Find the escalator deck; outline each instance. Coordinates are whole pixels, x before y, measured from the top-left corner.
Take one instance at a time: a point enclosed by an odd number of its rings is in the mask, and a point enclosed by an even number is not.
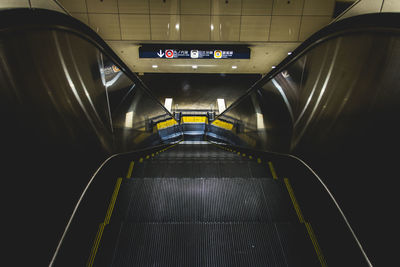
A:
[[[311,242],[304,227],[300,224],[283,181],[274,179],[269,166],[239,155],[227,152],[211,144],[187,144],[183,143],[148,159],[135,163],[130,178],[123,179],[113,215],[95,261],[95,266],[320,266]]]

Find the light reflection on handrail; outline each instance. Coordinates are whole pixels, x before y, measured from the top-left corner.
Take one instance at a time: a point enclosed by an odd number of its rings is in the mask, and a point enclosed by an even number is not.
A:
[[[372,267],[373,266],[364,249],[349,222],[343,211],[340,207],[338,203],[333,195],[327,186],[315,171],[304,161],[295,155],[283,153],[268,151],[257,150],[251,149],[245,147],[231,146],[233,147],[237,147],[237,149],[253,150],[254,151],[263,154],[269,154],[278,156],[287,157],[294,159],[299,162],[306,167],[323,187],[325,191],[326,191],[336,207],[345,223],[348,229],[352,235],[357,244],[362,254],[368,265],[368,266]],[[208,142],[217,144],[222,145],[226,145],[228,144],[219,143],[208,140]]]

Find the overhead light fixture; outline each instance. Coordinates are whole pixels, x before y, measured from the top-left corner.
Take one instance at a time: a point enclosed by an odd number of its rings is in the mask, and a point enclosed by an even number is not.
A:
[[[214,25],[212,24],[211,24],[211,31],[215,30],[214,29]]]
[[[277,67],[275,66],[270,67],[273,69],[274,69]]]
[[[197,69],[199,67],[196,65],[192,65],[193,70],[194,69]]]
[[[133,111],[128,112],[126,113],[125,122],[125,127],[128,128],[132,128],[133,126]]]
[[[172,108],[172,104],[173,100],[172,98],[165,98],[165,102],[164,106],[165,106],[167,110],[171,112]]]
[[[152,68],[156,69],[157,67],[158,69],[158,65],[152,65]]]
[[[178,22],[175,26],[176,30],[179,30],[180,26]]]
[[[232,69],[237,69],[237,67],[238,66],[234,65],[233,64]]]
[[[288,55],[291,55],[292,53],[293,52],[288,52]]]
[[[226,109],[225,100],[223,99],[217,99],[217,102],[219,113],[220,114]]]

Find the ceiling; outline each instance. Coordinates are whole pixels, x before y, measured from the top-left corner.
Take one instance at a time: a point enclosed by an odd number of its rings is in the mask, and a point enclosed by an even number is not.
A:
[[[114,50],[131,69],[139,74],[151,72],[166,73],[251,73],[264,74],[270,71],[271,67],[278,64],[306,38],[332,21],[332,16],[336,0],[58,0],[74,17],[84,22],[96,31]],[[144,43],[239,44],[249,45],[251,49],[251,59],[223,60],[209,59],[138,59],[138,46]],[[198,69],[193,69],[192,65],[197,65]],[[238,67],[233,70],[233,65]]]

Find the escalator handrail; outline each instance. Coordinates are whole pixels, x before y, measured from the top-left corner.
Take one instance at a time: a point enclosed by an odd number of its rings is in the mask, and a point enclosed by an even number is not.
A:
[[[54,253],[49,264],[49,267],[54,266],[55,261],[63,243],[72,223],[79,208],[81,203],[90,187],[93,183],[98,174],[111,159],[132,154],[141,154],[145,155],[149,151],[158,150],[159,148],[163,148],[172,146],[182,141],[177,141],[179,142],[173,143],[160,145],[149,148],[132,151],[125,152],[119,153],[114,154],[105,159],[97,169],[92,176],[82,192],[76,204],[75,205],[70,217],[69,218],[62,235],[58,243]]]
[[[135,83],[140,85],[141,89],[154,101],[172,118],[174,118],[172,114],[154,95],[151,91],[137,75],[133,72],[129,68],[112,49],[96,32],[82,22],[69,15],[59,12],[51,10],[37,8],[33,9],[27,8],[16,8],[14,9],[6,9],[0,11],[0,33],[18,30],[56,30],[65,31],[79,36],[92,44],[104,54],[110,58],[117,67]]]
[[[260,88],[271,80],[291,64],[298,60],[302,56],[316,46],[333,38],[355,33],[376,31],[389,30],[400,30],[400,13],[391,13],[378,13],[364,14],[343,19],[332,23],[315,33],[302,43],[289,55],[285,58],[274,68],[253,84],[247,91],[220,114],[215,118],[217,119],[230,111],[239,105],[252,93]]]
[[[305,161],[294,155],[290,154],[275,152],[269,151],[265,151],[254,149],[252,149],[245,147],[236,146],[224,144],[219,144],[233,148],[237,150],[245,150],[255,152],[258,154],[270,154],[270,155],[293,159],[297,161],[307,168],[311,173],[317,180],[320,185],[322,186],[333,202],[345,223],[361,252],[364,258],[368,265],[368,266],[372,267],[373,266],[370,260],[358,238],[356,234],[350,224],[346,216],[336,200],[334,196],[327,186],[320,177]],[[211,144],[215,142],[209,141]]]

